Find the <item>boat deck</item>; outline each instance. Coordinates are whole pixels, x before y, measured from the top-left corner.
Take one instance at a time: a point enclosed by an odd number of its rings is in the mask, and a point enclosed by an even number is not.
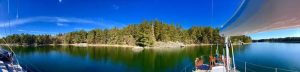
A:
[[[27,72],[24,70],[23,69],[18,63],[14,61],[15,59],[13,53],[10,52],[3,49],[0,49],[0,70],[1,68],[0,72]]]

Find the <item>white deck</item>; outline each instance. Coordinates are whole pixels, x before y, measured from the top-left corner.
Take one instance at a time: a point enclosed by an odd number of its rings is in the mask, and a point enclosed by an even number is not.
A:
[[[226,67],[224,66],[216,66],[211,68],[213,69],[211,70],[202,70],[198,69],[191,72],[226,72]],[[231,70],[228,72],[240,72],[236,70],[235,70]]]

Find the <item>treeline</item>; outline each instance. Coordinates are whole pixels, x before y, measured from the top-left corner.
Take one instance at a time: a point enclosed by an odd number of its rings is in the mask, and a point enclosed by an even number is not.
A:
[[[300,37],[288,37],[284,38],[275,38],[267,39],[253,40],[253,42],[291,42],[300,43]]]
[[[188,29],[183,29],[179,24],[175,25],[173,24],[167,24],[157,20],[152,20],[154,21],[143,21],[142,23],[138,24],[133,24],[129,25],[126,27],[122,28],[100,29],[95,29],[88,31],[83,30],[60,34],[53,36],[45,34],[46,35],[42,35],[20,34],[16,34],[10,35],[4,38],[7,43],[14,44],[29,45],[36,44],[34,45],[49,44],[74,44],[78,43],[99,44],[111,44],[128,45],[149,46],[153,46],[154,43],[158,41],[163,42],[180,42],[186,44],[213,44],[217,43],[221,44],[224,42],[224,38],[219,35],[219,29],[215,29],[210,27],[204,27],[194,26]],[[251,42],[251,38],[246,36],[238,36],[231,39],[236,40],[241,40],[247,42]]]
[[[234,43],[241,43],[239,42],[247,43],[251,43],[252,41],[251,37],[243,35],[241,36],[233,36],[231,37],[231,41]]]

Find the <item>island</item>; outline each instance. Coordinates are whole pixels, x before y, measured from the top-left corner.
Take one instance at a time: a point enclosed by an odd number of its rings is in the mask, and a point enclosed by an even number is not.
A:
[[[65,45],[86,46],[110,46],[133,47],[145,47],[162,48],[166,48],[190,46],[204,45],[219,44],[224,44],[224,38],[219,35],[219,28],[205,27],[198,26],[194,26],[188,29],[184,29],[178,24],[170,24],[157,20],[153,20],[149,21],[145,20],[139,24],[129,24],[128,26],[121,28],[116,27],[103,29],[96,28],[89,31],[82,30],[65,33],[60,33],[55,35],[45,34],[39,34],[41,35],[33,34],[14,34],[1,38],[0,42],[1,44],[18,45],[26,46],[27,45]],[[237,43],[237,42],[250,43],[252,42],[250,37],[244,35],[242,36],[237,36],[231,37],[232,42]]]
[[[253,40],[253,42],[279,42],[292,43],[300,43],[300,37],[286,37],[284,38],[275,38],[265,39]]]

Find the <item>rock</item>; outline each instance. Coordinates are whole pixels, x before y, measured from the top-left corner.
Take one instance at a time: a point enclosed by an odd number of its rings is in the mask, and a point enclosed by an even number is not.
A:
[[[145,49],[142,47],[137,46],[133,48],[132,47],[132,51],[137,53],[143,51]]]
[[[155,43],[154,44],[154,48],[180,48],[185,46],[186,45],[180,42],[157,42]]]

